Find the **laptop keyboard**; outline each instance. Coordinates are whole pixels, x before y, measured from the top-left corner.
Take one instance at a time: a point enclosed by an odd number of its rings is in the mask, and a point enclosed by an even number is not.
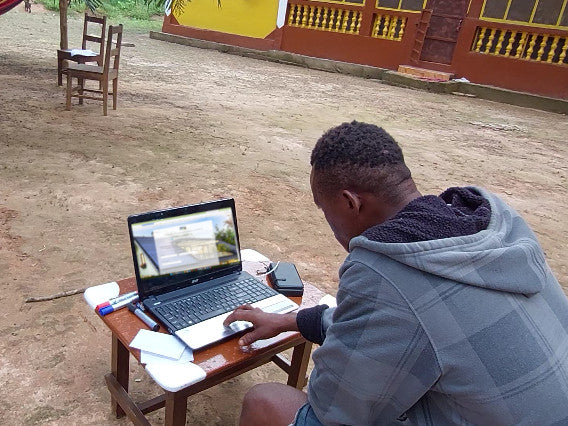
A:
[[[253,278],[249,278],[241,281],[231,282],[225,285],[221,286],[165,304],[161,304],[154,309],[178,330],[228,312],[243,304],[256,302],[278,294],[275,290]]]

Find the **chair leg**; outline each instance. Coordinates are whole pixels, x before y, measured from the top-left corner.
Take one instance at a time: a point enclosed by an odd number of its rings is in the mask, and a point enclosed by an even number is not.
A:
[[[71,77],[68,72],[67,77],[67,81],[66,100],[66,110],[71,110],[71,101],[72,81],[72,77]]]
[[[58,54],[58,86],[62,86],[62,76],[63,64],[63,60],[60,54]]]
[[[113,110],[116,110],[117,104],[117,90],[118,78],[114,78],[116,79],[113,79]]]
[[[103,60],[102,58],[97,61],[97,65],[100,67],[103,67],[104,63],[103,65]],[[99,80],[98,84],[99,84],[98,90],[101,91],[102,89],[102,80]]]
[[[79,105],[83,105],[83,94],[84,84],[85,82],[83,78],[78,78],[78,82],[79,90],[78,88],[79,98]]]
[[[103,81],[103,89],[102,87],[103,95],[103,112],[104,116],[107,116],[107,112],[108,92],[108,81]]]

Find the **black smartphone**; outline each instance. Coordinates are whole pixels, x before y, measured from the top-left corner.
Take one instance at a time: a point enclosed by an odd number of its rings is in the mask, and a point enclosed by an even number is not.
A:
[[[304,288],[303,283],[294,264],[289,262],[279,262],[278,265],[271,263],[269,268],[273,271],[268,274],[268,277],[270,283],[276,291],[286,296],[302,296]]]

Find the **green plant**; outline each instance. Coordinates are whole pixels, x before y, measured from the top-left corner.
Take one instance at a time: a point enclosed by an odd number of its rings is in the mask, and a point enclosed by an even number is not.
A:
[[[233,229],[229,228],[220,229],[216,227],[215,232],[215,238],[218,240],[223,241],[229,244],[234,245],[235,245],[235,233]]]
[[[97,9],[98,14],[106,15],[110,20],[117,21],[126,21],[131,20],[138,21],[134,27],[158,27],[162,24],[151,19],[157,16],[163,16],[163,10],[157,4],[145,5],[142,1],[132,0],[99,0],[100,4]],[[69,9],[78,13],[84,13],[88,6],[86,2],[74,1],[69,5]],[[46,9],[54,11],[59,11],[59,5],[58,0],[38,0],[43,4]]]

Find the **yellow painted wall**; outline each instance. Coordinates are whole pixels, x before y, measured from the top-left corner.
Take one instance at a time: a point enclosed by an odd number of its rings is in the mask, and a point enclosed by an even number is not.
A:
[[[187,3],[183,13],[175,17],[181,25],[202,29],[212,30],[226,33],[259,38],[264,38],[276,28],[276,22],[278,7],[278,0],[221,0],[221,8],[216,0],[192,0]]]

